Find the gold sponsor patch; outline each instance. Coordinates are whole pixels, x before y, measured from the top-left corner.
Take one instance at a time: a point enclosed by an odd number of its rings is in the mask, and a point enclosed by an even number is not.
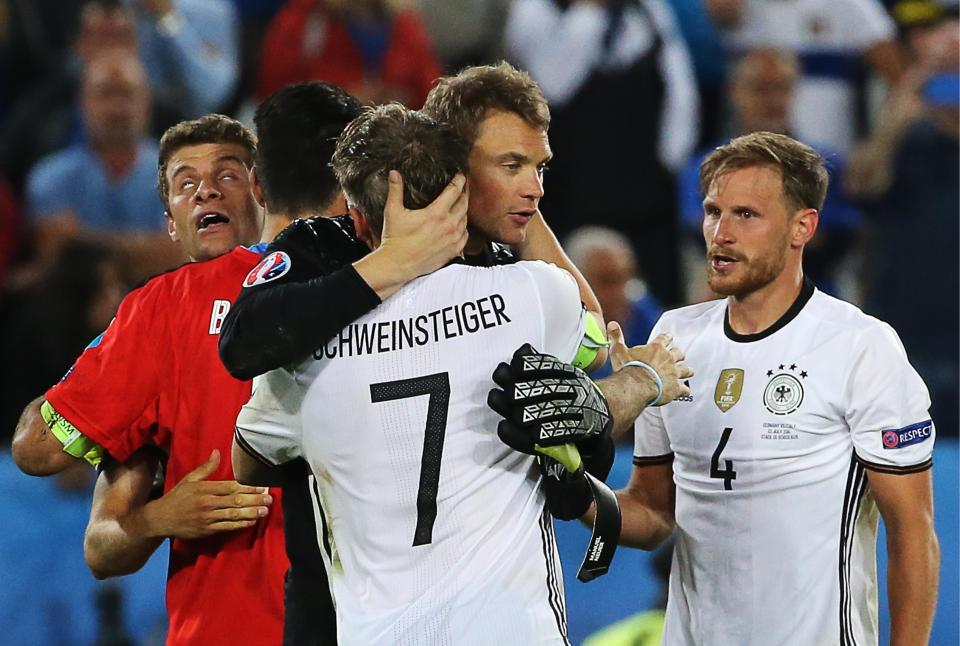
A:
[[[714,401],[720,410],[725,413],[737,403],[741,397],[744,377],[744,373],[743,369],[735,368],[723,369],[720,374],[716,385]]]

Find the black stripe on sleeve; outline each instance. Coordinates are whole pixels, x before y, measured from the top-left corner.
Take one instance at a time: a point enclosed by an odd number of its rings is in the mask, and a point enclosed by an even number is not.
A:
[[[249,455],[266,466],[272,468],[278,466],[270,461],[264,456],[253,448],[243,437],[238,427],[235,427],[234,437],[238,445]]]
[[[857,462],[867,469],[880,473],[898,475],[903,475],[922,472],[932,468],[932,457],[920,463],[906,466],[892,465],[885,465],[868,461],[855,454],[855,458]]]
[[[642,467],[645,466],[649,466],[661,464],[667,464],[672,462],[674,458],[674,453],[670,453],[657,456],[633,456],[633,465]]]

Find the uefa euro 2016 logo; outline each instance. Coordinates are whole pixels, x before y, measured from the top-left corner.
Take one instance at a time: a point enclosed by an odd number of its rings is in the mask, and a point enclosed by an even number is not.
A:
[[[291,261],[289,255],[281,251],[276,251],[264,257],[257,266],[249,272],[243,283],[243,287],[251,287],[272,281],[286,274],[291,267]]]

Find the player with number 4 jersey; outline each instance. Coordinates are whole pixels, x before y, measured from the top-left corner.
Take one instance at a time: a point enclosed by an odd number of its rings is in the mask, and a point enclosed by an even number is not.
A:
[[[887,325],[806,284],[798,300],[766,334],[738,335],[725,323],[725,301],[715,301],[665,313],[653,333],[669,332],[686,350],[687,362],[698,367],[689,396],[665,407],[646,409],[636,425],[634,462],[639,466],[672,462],[676,494],[676,560],[671,572],[665,644],[701,644],[694,636],[712,625],[723,626],[723,640],[703,643],[746,644],[771,643],[877,643],[875,608],[859,600],[876,596],[876,542],[878,509],[866,482],[865,468],[887,473],[910,473],[930,469],[934,436],[926,387],[910,364],[895,332]],[[843,633],[848,641],[835,641]]]

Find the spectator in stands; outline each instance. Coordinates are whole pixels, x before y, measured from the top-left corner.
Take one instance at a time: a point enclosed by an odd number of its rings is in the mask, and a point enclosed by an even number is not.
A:
[[[728,138],[759,131],[767,131],[795,136],[793,121],[795,94],[799,73],[797,58],[790,52],[767,48],[757,48],[746,52],[736,62],[731,70],[728,97],[731,110],[731,126],[727,137],[712,144],[692,157],[680,175],[679,198],[684,254],[689,281],[688,300],[694,302],[711,297],[703,283],[704,247],[701,225],[703,213],[698,185],[699,165],[709,152]],[[845,165],[844,154],[819,143],[816,148],[826,160],[831,179],[815,238],[804,251],[804,271],[818,287],[835,295],[840,291],[842,269],[859,238],[862,219],[860,211],[851,203],[845,194],[842,181]],[[841,294],[849,298],[852,294]]]
[[[166,113],[166,118],[158,121],[155,132],[160,132],[173,123],[188,118],[194,118],[222,109],[230,98],[239,77],[240,59],[238,42],[239,24],[235,8],[230,0],[121,0],[132,17],[141,58],[145,65],[158,109]]]
[[[623,232],[631,241],[652,292],[668,305],[680,301],[677,258],[676,213],[673,197],[674,175],[691,153],[697,141],[698,97],[690,56],[674,22],[672,12],[664,0],[629,1],[625,0],[515,0],[509,11],[505,38],[509,55],[539,83],[551,106],[550,140],[554,155],[546,181],[549,187],[542,203],[544,214],[558,235],[565,235],[585,221],[611,227]]]
[[[36,0],[9,3],[9,11],[0,22],[8,33],[8,43],[0,39],[0,53],[9,55],[16,64],[8,66],[13,99],[0,126],[0,166],[18,191],[27,172],[42,157],[83,138],[82,126],[73,104],[80,88],[84,63],[104,50],[119,48],[138,53],[146,68],[154,102],[152,132],[158,135],[171,123],[210,112],[225,106],[237,81],[239,67],[236,14],[230,0]]]
[[[651,330],[664,309],[647,288],[645,281],[638,274],[635,254],[628,238],[618,231],[606,227],[586,226],[575,230],[567,237],[563,246],[572,261],[583,274],[599,301],[606,320],[619,322],[628,345],[639,345],[647,342]],[[591,375],[595,379],[610,375],[610,364],[606,363]]]
[[[82,104],[86,139],[41,161],[29,175],[26,208],[35,232],[39,264],[50,264],[65,240],[73,238],[95,237],[126,256],[136,277],[143,278],[148,273],[166,268],[176,263],[180,256],[166,234],[163,209],[155,190],[158,149],[147,133],[150,98],[145,71],[137,58],[122,48],[99,52],[85,67],[82,90]]]
[[[257,94],[261,99],[289,83],[319,79],[339,85],[365,103],[380,103],[397,100],[413,108],[421,107],[433,82],[442,72],[419,15],[413,9],[393,9],[391,0],[289,0],[274,18],[263,41]]]
[[[938,21],[907,25],[905,35],[913,60],[888,110],[872,135],[851,157],[848,185],[851,191],[866,202],[865,209],[872,230],[869,263],[865,264],[866,311],[891,323],[898,331],[911,360],[930,390],[934,418],[940,434],[958,433],[958,330],[960,319],[957,296],[960,286],[957,269],[958,209],[960,202],[960,109],[960,22],[940,12]]]
[[[696,75],[700,99],[700,103],[703,108],[700,112],[700,135],[697,148],[702,147],[723,137],[723,120],[724,116],[723,101],[725,90],[728,61],[728,52],[721,42],[719,33],[709,16],[702,0],[668,0],[677,20],[677,24],[690,52]]]
[[[895,25],[880,0],[792,0],[788,2],[773,2],[766,0],[705,0],[707,9],[716,24],[723,32],[724,41],[736,54],[759,47],[772,47],[794,52],[799,60],[800,73],[791,119],[796,137],[810,145],[827,143],[845,153],[849,151],[857,137],[865,133],[867,124],[859,106],[864,103],[865,63],[890,85],[895,84],[904,69],[896,38]]]

